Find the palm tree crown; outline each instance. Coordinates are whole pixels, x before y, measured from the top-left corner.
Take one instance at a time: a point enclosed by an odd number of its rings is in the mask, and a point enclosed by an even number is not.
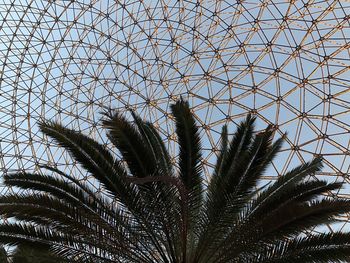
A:
[[[45,121],[39,125],[42,132],[54,139],[60,146],[64,147],[83,168],[98,181],[104,192],[98,195],[84,182],[53,167],[42,165],[48,174],[22,172],[4,175],[4,183],[8,186],[31,190],[24,193],[10,194],[0,197],[0,214],[15,219],[0,223],[0,242],[12,244],[27,243],[37,246],[50,246],[52,251],[74,262],[168,262],[180,263],[239,262],[339,262],[350,259],[350,234],[341,232],[306,235],[306,231],[318,226],[335,222],[336,216],[350,211],[350,201],[326,197],[322,194],[340,188],[342,184],[313,179],[309,176],[321,169],[321,160],[317,158],[291,170],[269,185],[259,188],[262,176],[281,147],[282,138],[273,142],[273,129],[269,127],[259,134],[254,131],[254,118],[250,116],[240,123],[231,140],[228,139],[227,126],[222,127],[221,147],[211,179],[206,187],[202,173],[201,148],[199,132],[188,104],[181,99],[170,107],[175,123],[179,151],[177,168],[174,167],[163,141],[152,124],[143,120],[132,111],[133,123],[118,113],[107,114],[103,122],[110,140],[121,154],[123,160],[117,160],[106,147],[84,135],[54,122]]]

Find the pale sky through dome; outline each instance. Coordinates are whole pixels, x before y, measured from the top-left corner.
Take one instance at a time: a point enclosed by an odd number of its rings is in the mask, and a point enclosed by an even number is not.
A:
[[[1,150],[0,167],[3,172],[20,168],[34,169],[36,162],[58,162],[61,166],[72,161],[54,146],[48,151],[35,123],[41,118],[54,119],[103,141],[105,137],[98,129],[101,107],[117,107],[125,110],[124,105],[134,105],[137,112],[159,126],[163,137],[173,133],[172,121],[163,114],[169,111],[169,97],[182,95],[190,101],[200,125],[205,159],[209,165],[215,162],[216,156],[211,150],[217,144],[222,125],[227,122],[232,134],[236,124],[248,111],[255,110],[259,129],[266,127],[267,123],[278,124],[280,134],[288,132],[288,140],[284,146],[285,150],[266,174],[274,176],[300,163],[301,159],[308,160],[313,159],[313,153],[322,154],[333,167],[326,165],[324,171],[333,175],[325,179],[342,181],[341,172],[347,176],[350,162],[348,153],[350,137],[349,116],[349,39],[350,35],[349,22],[343,18],[350,13],[350,1],[243,1],[239,3],[227,1],[202,1],[199,6],[193,1],[122,1],[117,4],[108,0],[94,1],[90,8],[90,1],[0,1],[0,59],[1,63],[0,102]],[[176,154],[173,141],[168,145],[172,153]],[[348,193],[348,186],[341,193]]]

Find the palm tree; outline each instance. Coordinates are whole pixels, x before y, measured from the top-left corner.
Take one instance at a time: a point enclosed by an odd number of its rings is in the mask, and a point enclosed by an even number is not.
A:
[[[175,123],[179,150],[177,166],[174,166],[161,138],[152,124],[144,121],[132,111],[133,123],[118,113],[106,114],[103,123],[110,140],[121,154],[123,160],[117,160],[106,147],[78,132],[68,129],[57,123],[48,121],[40,123],[40,129],[68,151],[77,162],[97,181],[97,185],[103,189],[102,193],[97,193],[85,182],[54,167],[43,165],[42,169],[47,169],[47,174],[24,172],[4,175],[5,185],[31,191],[0,196],[0,214],[15,220],[0,223],[0,241],[11,244],[22,242],[38,246],[43,245],[51,247],[52,251],[69,259],[73,262],[170,262],[188,263],[215,262],[285,262],[338,262],[350,260],[350,234],[341,232],[316,234],[305,234],[316,227],[335,222],[338,215],[349,212],[350,201],[338,198],[332,198],[322,194],[341,188],[341,184],[314,179],[311,175],[319,171],[322,165],[319,157],[291,170],[269,185],[260,188],[262,175],[281,148],[282,138],[273,142],[273,129],[269,126],[264,132],[256,133],[254,129],[255,118],[248,116],[238,127],[231,140],[228,139],[227,126],[222,127],[221,147],[211,179],[206,187],[202,173],[201,148],[199,132],[188,104],[181,99],[170,107]]]

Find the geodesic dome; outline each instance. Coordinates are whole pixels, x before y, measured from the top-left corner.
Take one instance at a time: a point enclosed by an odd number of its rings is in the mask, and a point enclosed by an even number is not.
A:
[[[209,177],[218,152],[219,136],[223,124],[228,123],[231,133],[239,120],[250,113],[256,116],[259,130],[271,123],[276,130],[276,137],[284,135],[285,141],[284,148],[264,179],[272,180],[292,167],[317,155],[324,156],[325,168],[315,177],[348,183],[350,143],[350,90],[349,24],[350,3],[345,1],[193,1],[151,0],[135,1],[86,1],[82,0],[62,1],[1,0],[0,5],[0,140],[0,174],[22,169],[38,170],[38,164],[51,164],[74,173],[83,180],[89,179],[63,151],[38,132],[37,123],[40,119],[52,119],[81,131],[102,142],[108,144],[100,124],[101,112],[111,107],[126,112],[131,109],[153,122],[166,142],[171,153],[176,158],[176,139],[169,106],[181,96],[189,101],[201,130],[204,152],[205,175]],[[336,196],[350,197],[348,184]],[[332,227],[344,227],[349,219],[344,217],[344,222]],[[2,194],[10,189],[2,188]]]

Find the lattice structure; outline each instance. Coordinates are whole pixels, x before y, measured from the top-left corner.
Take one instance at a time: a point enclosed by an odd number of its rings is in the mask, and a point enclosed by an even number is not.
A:
[[[249,112],[257,116],[259,129],[273,123],[278,137],[287,132],[285,146],[278,159],[267,173],[266,179],[271,180],[292,166],[321,154],[326,161],[322,174],[315,175],[334,181],[348,181],[350,140],[350,90],[349,36],[350,1],[242,1],[173,1],[169,0],[117,1],[104,0],[98,1],[71,0],[31,1],[0,0],[0,169],[2,173],[19,169],[37,169],[37,163],[51,163],[73,172],[84,180],[88,179],[87,175],[81,174],[69,157],[39,133],[36,123],[42,118],[58,120],[99,140],[107,143],[99,122],[102,110],[111,107],[126,111],[131,107],[157,126],[175,159],[176,153],[174,132],[169,107],[180,95],[189,100],[201,129],[205,149],[203,162],[208,176],[217,154],[219,133],[225,122],[233,132],[236,123]],[[345,187],[338,195],[349,197],[349,187]],[[344,222],[335,227],[346,227],[347,217]]]

